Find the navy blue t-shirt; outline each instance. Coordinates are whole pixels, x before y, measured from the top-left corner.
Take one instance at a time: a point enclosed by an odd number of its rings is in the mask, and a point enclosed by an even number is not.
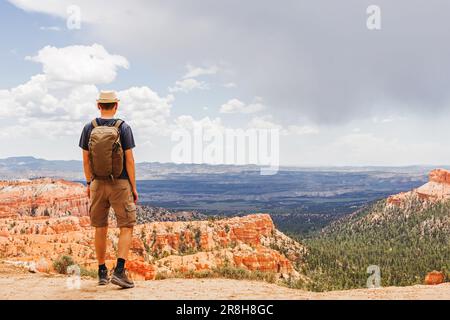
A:
[[[123,122],[119,129],[120,131],[120,140],[124,151],[131,149],[135,147],[135,143],[133,135],[131,128],[127,123]],[[82,132],[79,143],[80,148],[87,151],[89,150],[89,142],[91,133],[93,129],[92,121],[91,123],[86,124]],[[96,118],[97,122],[99,126],[114,126],[114,125],[118,119],[110,119]],[[129,179],[125,163],[125,153],[124,156],[124,168],[119,178],[120,179]]]

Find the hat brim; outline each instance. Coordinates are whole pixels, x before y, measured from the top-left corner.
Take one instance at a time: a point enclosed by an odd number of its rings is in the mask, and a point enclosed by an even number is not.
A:
[[[97,99],[97,102],[100,103],[113,103],[118,102],[121,100],[119,99]]]

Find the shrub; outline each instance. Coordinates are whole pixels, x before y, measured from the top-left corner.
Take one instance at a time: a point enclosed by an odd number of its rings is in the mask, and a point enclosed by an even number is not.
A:
[[[193,276],[195,278],[209,278],[214,277],[214,272],[209,270],[205,270],[203,271],[199,271],[194,273]]]
[[[80,276],[86,277],[97,278],[97,272],[96,270],[88,269],[82,266],[80,268]]]
[[[158,272],[155,277],[155,280],[164,280],[170,278],[170,276],[167,272],[163,271],[164,272]]]
[[[257,271],[250,271],[246,269],[235,267],[227,266],[223,266],[214,269],[214,274],[219,277],[223,277],[225,278],[242,280],[243,279],[252,280],[265,281],[271,283],[275,283],[277,279],[276,274],[271,272],[266,272],[255,270]]]
[[[56,271],[61,274],[67,274],[67,268],[70,266],[76,264],[71,256],[64,255],[62,256],[61,256],[53,262],[53,266]]]

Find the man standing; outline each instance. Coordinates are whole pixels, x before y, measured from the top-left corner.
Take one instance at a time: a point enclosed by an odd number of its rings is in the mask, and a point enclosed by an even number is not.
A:
[[[99,285],[105,285],[110,281],[105,263],[108,226],[108,216],[111,206],[114,210],[120,233],[117,254],[117,262],[110,282],[124,288],[133,288],[134,284],[127,275],[125,265],[132,239],[133,230],[136,220],[136,204],[138,200],[138,194],[136,186],[135,165],[133,151],[135,144],[131,128],[124,121],[114,118],[118,108],[119,99],[114,91],[102,91],[97,102],[97,107],[100,112],[100,118],[95,119],[84,127],[80,140],[79,145],[83,150],[83,166],[87,184],[87,192],[90,199],[90,211],[91,224],[95,229],[95,247],[98,264]]]

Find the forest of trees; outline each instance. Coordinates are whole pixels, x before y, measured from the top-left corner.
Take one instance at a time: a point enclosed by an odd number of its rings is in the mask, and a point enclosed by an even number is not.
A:
[[[369,276],[366,269],[371,265],[377,265],[381,270],[381,286],[403,286],[423,283],[425,275],[432,270],[442,271],[449,279],[450,265],[450,202],[425,205],[417,199],[412,199],[402,208],[386,205],[386,201],[380,201],[358,212],[332,224],[315,236],[301,241],[307,245],[308,251],[306,262],[298,267],[311,281],[300,281],[290,285],[295,287],[317,291],[339,290],[365,287]]]

